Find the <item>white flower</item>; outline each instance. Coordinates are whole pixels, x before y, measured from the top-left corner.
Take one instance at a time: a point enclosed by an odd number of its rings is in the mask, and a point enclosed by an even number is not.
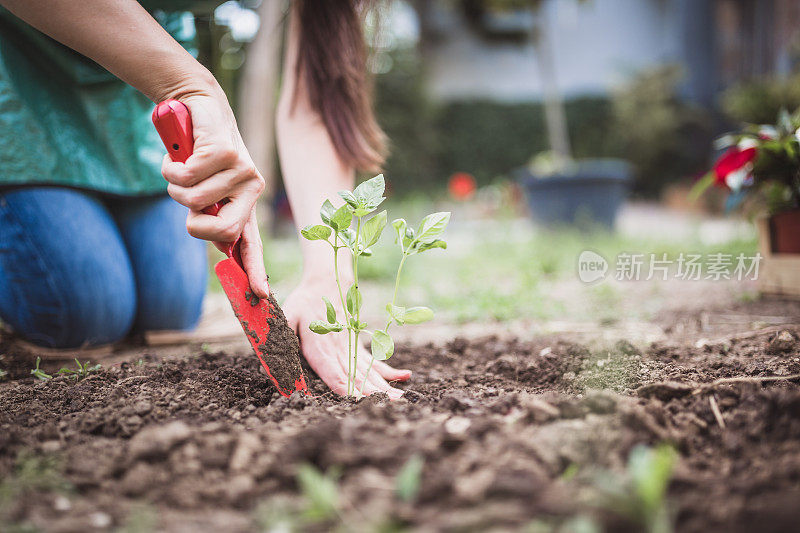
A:
[[[800,128],[798,128],[795,133],[795,136],[799,143],[800,143]]]
[[[753,177],[752,172],[753,164],[748,164],[736,170],[731,172],[726,176],[725,181],[726,184],[732,191],[737,192],[744,186],[749,186],[753,184]]]
[[[778,139],[778,131],[774,126],[770,125],[761,125],[759,128],[759,136],[772,140]]]
[[[740,150],[744,150],[752,148],[757,148],[758,144],[757,140],[748,137],[740,140],[737,146]]]

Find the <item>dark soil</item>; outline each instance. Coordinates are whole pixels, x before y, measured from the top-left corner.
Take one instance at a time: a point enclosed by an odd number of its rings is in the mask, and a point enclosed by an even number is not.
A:
[[[0,364],[13,378],[0,386],[0,531],[23,523],[54,531],[104,530],[249,531],[285,526],[299,530],[398,531],[502,531],[575,525],[576,516],[612,531],[641,531],[645,525],[636,513],[608,502],[609,491],[625,494],[628,453],[637,445],[671,444],[679,455],[666,500],[678,531],[793,531],[800,522],[800,379],[714,382],[722,378],[788,377],[800,373],[800,346],[797,327],[788,325],[777,331],[752,332],[700,347],[688,342],[635,347],[624,341],[605,346],[580,346],[561,337],[541,338],[531,342],[457,339],[445,345],[397,346],[395,359],[416,371],[403,399],[394,403],[380,395],[356,401],[333,397],[315,376],[309,376],[314,397],[282,397],[273,389],[255,357],[202,352],[191,358],[159,360],[151,357],[107,368],[79,382],[60,376],[44,383],[30,378],[31,356],[7,349]],[[330,515],[309,513],[310,498],[298,488],[298,467],[309,464],[324,472],[338,471],[338,511]],[[417,496],[404,502],[395,492],[397,474],[413,455],[424,461]]]
[[[306,385],[304,374],[301,364],[301,357],[298,338],[294,331],[289,325],[282,310],[271,293],[267,301],[263,302],[248,289],[244,294],[247,304],[251,307],[260,306],[257,312],[257,319],[261,324],[265,320],[268,326],[268,331],[265,338],[259,338],[259,332],[255,326],[249,323],[239,308],[237,303],[233,304],[234,312],[242,325],[245,332],[270,376],[281,392],[287,396],[296,391],[304,390]]]
[[[282,310],[271,293],[268,301],[270,310],[273,316],[267,320],[270,327],[266,340],[258,345],[259,352],[269,366],[270,372],[284,391],[295,391],[295,381],[304,379],[304,375],[300,360],[301,356],[300,351],[298,337],[288,323]]]

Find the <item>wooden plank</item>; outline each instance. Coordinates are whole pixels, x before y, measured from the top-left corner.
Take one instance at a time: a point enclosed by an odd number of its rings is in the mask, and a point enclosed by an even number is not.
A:
[[[761,270],[759,274],[759,288],[762,293],[800,297],[800,254],[774,254],[769,257],[765,257],[762,261]]]
[[[800,254],[776,254],[772,252],[769,222],[767,217],[759,217],[756,221],[759,237],[759,251],[763,257],[760,267],[758,282],[760,291],[765,294],[771,294],[783,296],[800,297]]]

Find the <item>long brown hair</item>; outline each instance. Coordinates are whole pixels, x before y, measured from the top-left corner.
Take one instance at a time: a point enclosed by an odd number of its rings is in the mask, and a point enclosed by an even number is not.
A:
[[[374,171],[380,168],[385,158],[386,146],[385,135],[377,123],[372,107],[372,78],[367,71],[367,50],[363,30],[364,22],[363,15],[372,3],[368,0],[294,0],[296,13],[299,18],[300,36],[296,75],[303,79],[312,108],[320,114],[340,158],[346,163],[359,170]]]

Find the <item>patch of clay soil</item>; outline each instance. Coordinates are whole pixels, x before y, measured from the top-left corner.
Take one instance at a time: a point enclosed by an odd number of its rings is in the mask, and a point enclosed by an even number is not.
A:
[[[300,464],[339,470],[340,504],[345,530],[498,531],[523,529],[536,519],[556,525],[577,515],[586,515],[611,531],[637,531],[640,526],[590,497],[599,472],[624,472],[628,454],[637,444],[671,443],[680,454],[668,495],[678,531],[789,531],[800,521],[800,379],[737,382],[728,378],[799,375],[800,347],[795,327],[731,338],[716,344],[659,344],[640,349],[623,341],[604,347],[572,344],[565,336],[541,338],[532,342],[458,339],[444,345],[397,346],[397,362],[416,371],[403,399],[392,403],[380,396],[354,401],[333,397],[313,375],[309,377],[314,396],[284,398],[273,392],[255,357],[203,353],[177,360],[148,358],[107,368],[78,383],[60,376],[44,383],[29,378],[30,356],[6,349],[3,360],[13,379],[0,385],[0,527],[27,524],[51,531],[78,531],[141,527],[173,531],[253,531],[305,504],[296,480]],[[401,501],[394,492],[396,475],[413,454],[424,460],[418,497],[412,502]],[[335,523],[305,523],[301,529],[328,530]]]

